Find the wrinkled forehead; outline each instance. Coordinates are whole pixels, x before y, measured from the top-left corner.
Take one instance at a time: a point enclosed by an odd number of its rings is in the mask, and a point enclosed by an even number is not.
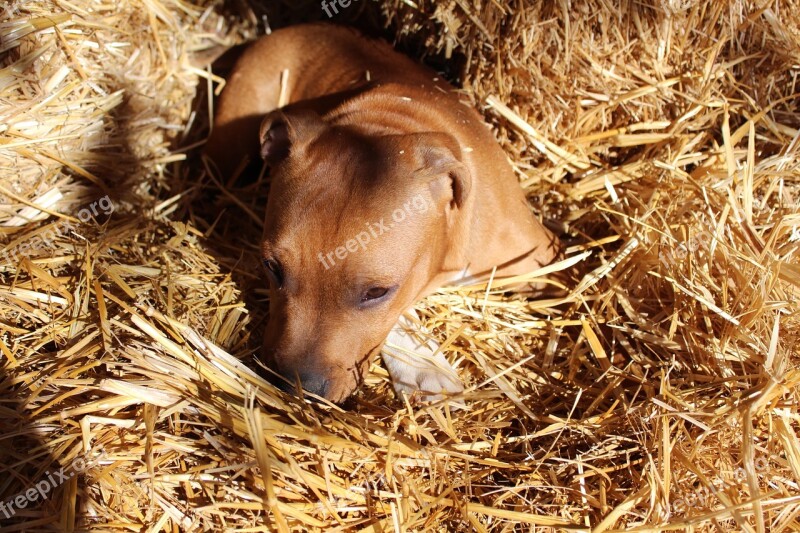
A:
[[[330,204],[334,207],[342,207],[340,204],[349,202],[351,198],[362,198],[381,180],[379,160],[380,156],[374,148],[357,139],[341,134],[329,133],[291,151],[286,160],[274,170],[270,192],[270,200],[274,198],[273,209],[303,209],[310,205],[316,206]]]
[[[302,152],[290,157],[278,170],[273,178],[266,221],[265,238],[275,238],[299,226],[319,227],[327,234],[339,232],[339,238],[348,233],[360,231],[358,227],[367,222],[379,223],[381,218],[388,219],[397,210],[394,217],[399,218],[410,211],[419,208],[421,199],[413,196],[414,185],[404,171],[401,164],[376,145],[364,140],[343,135],[329,134],[315,141]]]
[[[358,245],[362,250],[368,246],[378,249],[391,246],[391,242],[397,240],[405,241],[418,231],[423,217],[431,208],[429,200],[421,194],[403,194],[379,188],[371,191],[351,190],[339,195],[326,191],[316,194],[299,194],[290,200],[276,206],[268,216],[268,226],[264,237],[275,244],[292,243],[295,247],[303,243],[333,247],[341,245],[351,249]]]
[[[373,191],[358,179],[335,172],[318,174],[311,169],[307,177],[283,183],[276,183],[270,192],[270,199],[266,216],[264,237],[273,241],[290,240],[295,242],[300,239],[307,241],[330,236],[338,232],[352,230],[353,221],[368,217],[370,209],[377,203],[376,196],[380,193],[379,189]]]

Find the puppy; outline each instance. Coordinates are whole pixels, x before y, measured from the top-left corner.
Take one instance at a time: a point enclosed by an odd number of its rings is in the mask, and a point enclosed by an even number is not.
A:
[[[503,151],[477,112],[461,102],[454,88],[428,69],[395,52],[387,43],[371,40],[345,27],[318,24],[295,26],[273,32],[252,44],[239,59],[221,96],[206,152],[226,178],[260,157],[269,168],[271,183],[261,248],[271,291],[269,321],[265,331],[263,357],[269,366],[286,378],[289,389],[299,380],[306,391],[336,402],[346,399],[360,383],[371,359],[383,350],[384,361],[398,393],[424,392],[426,400],[461,391],[462,383],[432,342],[417,342],[413,313],[404,315],[415,302],[443,285],[487,278],[496,267],[496,277],[528,273],[552,261],[558,251],[558,240],[535,219]]]

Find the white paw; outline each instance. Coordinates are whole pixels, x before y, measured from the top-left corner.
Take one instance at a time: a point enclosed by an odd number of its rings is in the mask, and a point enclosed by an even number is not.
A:
[[[435,369],[419,369],[415,374],[404,380],[394,380],[393,384],[396,392],[401,398],[404,394],[413,400],[419,400],[427,402],[437,401],[449,396],[457,394],[463,391],[463,385],[457,376],[452,375],[451,371]]]
[[[428,335],[422,328],[404,315],[398,321],[387,338],[382,354],[384,362],[393,382],[396,393],[401,397],[405,394],[413,400],[436,401],[463,391],[463,384],[455,371],[442,354],[438,352],[439,346],[434,340],[422,340]]]

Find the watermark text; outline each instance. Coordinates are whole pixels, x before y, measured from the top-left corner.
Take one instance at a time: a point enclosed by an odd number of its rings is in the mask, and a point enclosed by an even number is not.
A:
[[[430,204],[422,195],[418,194],[403,204],[402,208],[395,209],[391,214],[392,222],[387,222],[382,218],[376,222],[369,222],[365,224],[366,229],[360,232],[354,237],[349,239],[342,245],[325,254],[318,252],[318,258],[320,262],[327,270],[336,265],[336,260],[343,261],[349,254],[366,249],[369,243],[388,232],[398,224],[402,224],[418,213],[424,213],[430,208]]]

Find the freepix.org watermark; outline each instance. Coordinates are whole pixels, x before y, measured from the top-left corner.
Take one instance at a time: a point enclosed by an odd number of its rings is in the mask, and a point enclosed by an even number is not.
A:
[[[8,250],[4,250],[0,256],[0,264],[17,263],[20,256],[30,255],[31,253],[44,248],[51,247],[56,238],[66,234],[76,229],[76,224],[68,220],[64,220],[41,234],[33,237],[28,241]],[[115,207],[108,194],[78,211],[75,216],[81,223],[86,223],[100,214],[109,215],[114,211]]]
[[[359,0],[322,0],[321,6],[324,11],[329,18],[332,18],[334,15],[339,13],[339,7],[345,9],[349,7],[352,2],[356,2]]]
[[[45,500],[58,487],[76,475],[82,474],[91,467],[97,464],[106,457],[106,451],[101,449],[98,454],[92,457],[79,457],[73,460],[71,464],[60,468],[53,472],[47,471],[42,479],[38,481],[35,485],[5,501],[0,501],[0,517],[11,519],[19,510],[24,509],[38,500]]]
[[[742,467],[738,467],[731,472],[730,478],[716,477],[711,480],[711,487],[704,486],[694,491],[682,494],[681,497],[673,501],[671,505],[673,512],[686,515],[691,509],[697,508],[706,509],[711,508],[714,502],[718,500],[717,493],[725,491],[745,485],[747,480],[747,471]],[[754,469],[756,474],[768,472],[769,467],[769,461],[763,457],[755,458],[754,465]]]
[[[385,222],[383,217],[377,222],[369,222],[365,224],[367,229],[358,233],[355,237],[347,240],[344,244],[325,254],[319,252],[318,259],[327,271],[336,264],[336,259],[342,261],[350,254],[361,250],[365,250],[370,242],[391,230],[397,224],[401,224],[417,213],[425,213],[431,206],[424,196],[418,194],[403,204],[402,208],[395,209],[391,215],[393,222]]]
[[[710,253],[712,245],[719,240],[715,233],[710,230],[705,230],[691,237],[685,242],[677,242],[676,246],[672,247],[670,242],[666,240],[662,240],[662,246],[657,257],[666,268],[673,264],[683,262],[690,254],[697,253]],[[792,243],[796,242],[800,242],[800,226],[793,226],[788,237],[788,242]]]

